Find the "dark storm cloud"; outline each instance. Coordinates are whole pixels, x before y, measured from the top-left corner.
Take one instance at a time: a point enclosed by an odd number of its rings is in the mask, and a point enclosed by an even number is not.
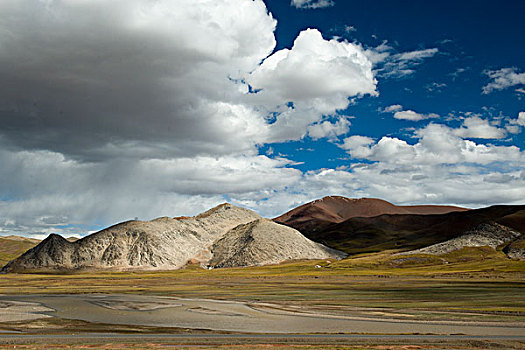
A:
[[[250,70],[274,48],[273,29],[274,23],[261,2],[240,6],[253,23],[249,27],[241,21],[227,31],[221,30],[220,25],[239,14],[233,7],[231,13],[217,13],[213,7],[192,5],[190,1],[174,2],[117,1],[111,7],[100,1],[57,1],[39,2],[19,0],[3,2],[0,6],[2,17],[0,24],[0,111],[1,134],[10,144],[23,149],[48,149],[79,158],[103,158],[117,155],[132,156],[177,156],[201,153],[229,153],[233,149],[247,150],[253,146],[254,136],[247,133],[246,125],[257,122],[257,116],[251,115],[248,109],[232,115],[238,125],[222,125],[216,119],[223,116],[218,109],[236,108],[239,102],[239,87],[227,77]],[[237,132],[245,137],[228,137]]]
[[[224,195],[262,200],[293,185],[303,175],[299,170],[288,168],[292,161],[258,155],[257,145],[261,143],[299,139],[307,133],[309,125],[348,105],[350,96],[375,93],[375,82],[370,64],[359,45],[335,40],[325,40],[317,30],[303,31],[292,48],[272,53],[276,43],[274,33],[276,23],[262,0],[157,0],[45,0],[5,0],[0,2],[0,175],[0,233],[61,232],[75,230],[61,227],[62,222],[75,226],[96,222],[109,224],[132,217],[150,218],[160,215],[194,214],[224,201]],[[251,94],[245,81],[254,76],[261,94]],[[268,124],[266,116],[278,115],[278,123]],[[289,92],[293,92],[293,111],[288,108]],[[332,77],[345,76],[343,83]],[[288,206],[279,200],[278,208]]]
[[[407,76],[427,58],[437,56],[437,48],[402,53],[385,44],[365,50],[361,44],[324,36],[319,29],[298,30],[292,46],[274,52],[276,22],[261,0],[0,0],[0,234],[52,233],[88,233],[74,228],[107,225],[131,218],[150,219],[164,215],[192,215],[225,201],[255,209],[263,215],[274,216],[300,203],[331,194],[380,197],[399,203],[452,203],[460,198],[466,203],[486,203],[501,198],[508,202],[522,200],[525,178],[519,171],[525,163],[524,153],[517,146],[496,146],[467,140],[463,137],[490,137],[504,135],[501,127],[469,118],[458,130],[446,125],[429,125],[416,129],[417,144],[388,136],[355,135],[345,110],[365,95],[378,97],[376,72],[388,76]],[[306,148],[316,149],[305,159],[304,172],[292,167],[300,163],[286,159],[277,153],[259,156],[258,144],[284,142],[301,139]],[[324,147],[316,148],[329,137],[331,143],[346,137],[342,146],[355,159],[367,160],[363,166],[350,163],[336,169],[315,169],[319,157],[326,157]],[[500,176],[501,168],[486,169],[490,164],[505,160],[510,178]],[[519,134],[522,113],[507,126]],[[403,169],[415,176],[399,176]],[[247,84],[259,92],[251,94]]]

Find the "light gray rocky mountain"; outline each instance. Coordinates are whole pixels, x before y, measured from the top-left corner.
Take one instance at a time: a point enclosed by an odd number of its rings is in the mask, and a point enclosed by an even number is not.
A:
[[[491,223],[484,223],[458,237],[439,243],[430,246],[415,250],[398,254],[398,255],[417,254],[428,254],[439,255],[448,253],[462,248],[469,247],[489,246],[495,249],[497,247],[505,243],[512,242],[521,236],[520,233],[498,223],[493,222]]]
[[[210,261],[224,261],[229,260],[219,256],[222,245],[212,246],[225,237],[234,237],[235,233],[229,234],[231,230],[243,225],[261,221],[262,217],[252,211],[234,206],[226,203],[194,217],[182,218],[160,218],[150,221],[129,221],[115,225],[74,242],[70,242],[58,235],[51,235],[39,244],[5,266],[2,271],[53,270],[105,269],[178,269],[191,262],[207,266]],[[291,229],[297,234],[288,236],[290,240],[280,240],[280,249],[271,248],[272,259],[265,259],[276,263],[288,259],[291,246],[297,245],[296,239],[305,247],[303,240],[308,240],[297,231]],[[323,249],[309,250],[303,254],[294,254],[302,259],[323,259],[329,257],[337,258],[342,256],[340,252],[334,251],[330,256],[328,247]],[[267,235],[275,238],[276,232],[281,232],[283,227],[278,224],[269,222],[264,225]],[[250,262],[242,259],[243,264],[238,266],[258,265],[260,261]],[[269,247],[264,244],[258,244],[257,249],[264,250]],[[262,251],[253,256],[267,256]],[[259,239],[263,239],[264,233],[260,232]]]
[[[308,239],[295,229],[279,224],[267,219],[259,219],[249,223],[240,225],[230,231],[213,245],[211,249],[212,257],[209,263],[209,267],[230,267],[275,264],[287,260],[293,260],[310,259],[314,256],[318,259],[337,258],[344,258],[345,254]]]
[[[510,244],[506,247],[505,247],[503,251],[507,254],[508,257],[512,259],[525,260],[525,238],[521,238],[521,239],[515,241]]]

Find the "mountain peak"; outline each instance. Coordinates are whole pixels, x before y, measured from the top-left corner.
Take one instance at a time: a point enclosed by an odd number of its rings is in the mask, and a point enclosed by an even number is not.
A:
[[[52,233],[48,235],[49,236],[45,238],[44,241],[68,241],[65,238],[60,235],[55,233]]]
[[[202,213],[197,215],[196,218],[204,218],[209,216],[215,213],[222,212],[224,212],[233,208],[237,208],[229,203],[225,202],[225,203],[220,204]]]
[[[210,267],[227,267],[250,266],[275,264],[288,260],[313,259],[312,258],[320,259],[334,258],[339,259],[344,258],[346,254],[310,240],[296,230],[286,226],[278,224],[270,220],[261,218],[246,224],[240,225],[231,230],[213,245],[211,249],[213,256],[209,263]]]
[[[212,258],[222,266],[247,266],[279,262],[292,259],[319,259],[327,257],[339,258],[345,254],[310,241],[297,231],[263,218],[253,211],[224,203],[199,215],[181,220],[168,217],[162,217],[149,221],[130,221],[117,224],[88,236],[72,244],[59,235],[52,234],[38,245],[4,267],[3,271],[23,271],[28,269],[61,270],[96,269],[177,269],[192,261],[207,265]],[[233,252],[245,258],[232,260],[220,255],[233,250],[223,246],[211,247],[219,241],[230,242],[240,249]],[[249,243],[250,254],[246,255],[241,248]],[[234,243],[238,239],[243,241]],[[281,232],[284,236],[278,237]]]

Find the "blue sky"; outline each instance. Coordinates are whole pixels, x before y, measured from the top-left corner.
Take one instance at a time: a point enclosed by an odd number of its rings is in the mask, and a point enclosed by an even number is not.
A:
[[[276,32],[277,49],[291,47],[298,33],[307,28],[319,28],[325,38],[329,39],[335,36],[373,48],[385,43],[398,53],[435,48],[440,51],[416,67],[414,73],[405,76],[379,79],[378,85],[379,97],[365,97],[339,114],[356,116],[352,121],[352,133],[378,138],[387,135],[406,138],[406,128],[428,124],[428,120],[414,123],[395,119],[379,111],[389,106],[399,104],[418,112],[439,114],[440,118],[434,121],[457,127],[461,123],[456,119],[467,113],[475,113],[488,120],[498,120],[503,117],[514,117],[525,108],[525,93],[516,91],[519,85],[486,94],[482,94],[482,88],[492,80],[484,72],[513,66],[522,73],[525,56],[521,14],[525,9],[525,3],[518,1],[504,1],[497,4],[491,1],[448,1],[432,2],[410,1],[373,1],[369,2],[347,1],[334,2],[332,6],[318,9],[296,8],[285,2],[268,0],[266,5],[278,21]],[[276,152],[280,152],[303,164],[298,167],[303,170],[344,165],[347,159],[334,161],[345,157],[345,152],[326,140],[314,142],[308,138],[296,143],[286,143],[271,146]],[[523,133],[507,135],[504,139],[488,139],[491,144],[525,146]],[[298,150],[313,148],[316,152]]]
[[[255,210],[267,217],[276,216],[293,207],[327,195],[382,198],[397,204],[451,204],[474,207],[498,204],[522,204],[525,193],[525,53],[521,16],[525,9],[522,1],[454,1],[230,0],[116,0],[109,3],[93,0],[79,2],[61,1],[1,0],[0,5],[0,141],[0,234],[18,234],[42,237],[52,232],[81,235],[130,218],[149,219],[161,216],[193,215],[225,201]]]

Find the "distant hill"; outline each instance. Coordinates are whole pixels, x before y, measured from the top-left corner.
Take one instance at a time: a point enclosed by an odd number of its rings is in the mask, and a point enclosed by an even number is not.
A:
[[[500,224],[493,222],[488,223],[483,223],[455,238],[419,249],[403,253],[404,255],[411,254],[425,254],[440,255],[448,253],[468,247],[488,247],[495,249],[500,246],[518,239],[521,235],[520,233]]]
[[[499,223],[506,226],[511,227],[520,232],[525,233],[525,206],[518,206],[524,209],[516,211],[510,214],[506,215],[499,219],[498,220]]]
[[[310,202],[293,209],[273,220],[277,222],[281,223],[299,230],[307,232],[319,230],[328,225],[334,223],[340,223],[355,217],[373,217],[385,214],[414,214],[423,215],[442,214],[454,212],[466,211],[470,209],[452,206],[427,205],[411,206],[398,206],[380,199],[367,198],[353,199],[340,196],[328,196],[321,199]]]
[[[113,269],[117,270],[128,269],[176,269],[184,266],[190,262],[213,267],[248,266],[280,262],[292,259],[314,259],[339,258],[346,255],[311,241],[295,230],[264,219],[252,211],[234,206],[226,203],[194,217],[184,218],[174,218],[164,217],[149,221],[130,221],[118,224],[73,242],[53,234],[18,258],[10,262],[3,268],[3,272],[17,272],[41,270]]]
[[[362,199],[352,200],[347,198],[331,196],[303,205],[284,214],[274,220],[299,230],[307,237],[330,247],[352,254],[377,252],[390,249],[411,250],[425,247],[457,237],[483,223],[495,222],[506,226],[523,234],[525,230],[525,205],[505,206],[495,206],[481,209],[471,210],[463,208],[443,206],[396,206],[385,201],[374,199]]]
[[[388,250],[426,254],[440,254],[472,247],[503,250],[510,258],[525,259],[525,205],[506,206],[502,205],[473,210],[450,206],[397,206],[384,200],[365,198],[359,199],[331,196],[298,207],[272,220],[264,219],[255,212],[225,203],[194,217],[159,218],[151,221],[130,221],[117,224],[78,240],[64,238],[53,234],[41,242],[20,237],[0,237],[0,261],[4,263],[13,258],[1,271],[7,272],[42,271],[50,270],[66,271],[86,269],[138,270],[155,269],[178,269],[191,262],[209,268],[250,266],[280,263],[287,260],[308,259],[340,259],[348,254],[371,253]]]
[[[0,236],[0,266],[2,266],[11,260],[19,256],[29,249],[37,245],[41,240],[29,238],[11,235],[12,236]]]

